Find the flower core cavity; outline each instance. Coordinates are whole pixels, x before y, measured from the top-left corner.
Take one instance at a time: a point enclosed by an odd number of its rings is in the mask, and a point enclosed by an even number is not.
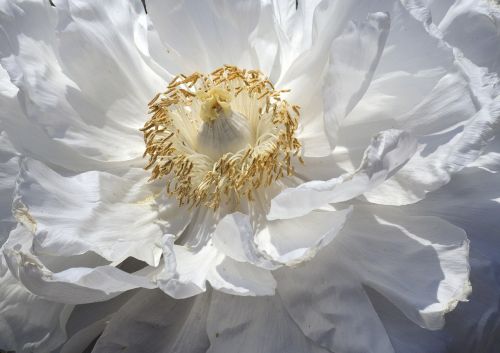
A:
[[[188,76],[182,75],[176,76],[169,84],[166,92],[157,94],[149,104],[151,117],[142,128],[146,146],[144,156],[149,156],[149,162],[145,168],[151,170],[151,180],[166,178],[166,192],[176,197],[180,205],[205,206],[216,210],[223,202],[238,204],[243,197],[252,202],[254,190],[267,186],[286,175],[293,175],[292,157],[300,160],[299,152],[301,146],[294,134],[298,127],[299,107],[289,103],[280,97],[284,90],[275,90],[273,85],[261,72],[254,70],[243,70],[233,66],[226,65],[208,74],[194,73]]]

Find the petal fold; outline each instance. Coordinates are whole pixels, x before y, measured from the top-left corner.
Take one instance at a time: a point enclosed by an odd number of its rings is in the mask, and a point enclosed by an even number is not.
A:
[[[331,203],[347,201],[360,195],[383,182],[412,157],[415,152],[417,145],[415,138],[405,131],[392,129],[381,132],[372,138],[370,146],[365,150],[363,159],[357,170],[326,181],[310,181],[293,188],[286,189],[271,201],[271,209],[267,216],[268,220],[281,219],[286,219],[300,216]]]

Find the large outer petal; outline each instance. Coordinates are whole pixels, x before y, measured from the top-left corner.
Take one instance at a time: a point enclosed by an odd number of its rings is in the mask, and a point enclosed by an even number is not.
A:
[[[271,201],[271,209],[267,216],[269,220],[280,219],[286,219],[301,216],[330,203],[343,202],[354,198],[382,183],[415,154],[416,140],[407,132],[393,129],[381,132],[372,138],[371,144],[366,149],[359,167],[352,173],[347,173],[335,178],[324,181],[315,180],[307,182],[293,188],[288,188],[283,191]]]
[[[20,89],[17,98],[19,103],[18,114],[5,117],[4,121],[13,143],[19,150],[46,161],[76,170],[88,168],[104,168],[117,163],[128,165],[139,162],[143,147],[141,135],[137,128],[141,126],[146,114],[146,103],[164,83],[145,64],[134,41],[136,31],[146,30],[137,24],[143,11],[140,2],[110,1],[103,5],[96,1],[84,2],[58,3],[57,8],[51,7],[47,1],[31,0],[22,2],[16,1],[3,2],[0,8],[2,19],[2,36],[0,40],[1,65],[8,71],[11,81]]]
[[[84,263],[91,262],[85,266],[74,264],[81,260],[68,257],[57,257],[54,262],[46,265],[32,250],[33,236],[29,230],[20,225],[10,233],[8,241],[3,246],[3,254],[11,272],[28,290],[37,295],[56,302],[72,304],[79,304],[106,300],[114,297],[128,290],[140,287],[145,288],[155,288],[156,286],[149,274],[149,268],[130,274],[113,266],[105,265],[96,266],[96,260],[91,257],[84,259]]]
[[[204,353],[208,349],[209,343],[206,331],[207,318],[210,296],[210,292],[189,299],[177,300],[171,298],[159,290],[141,290],[129,302],[113,315],[92,351],[94,353],[105,353],[122,352],[126,350],[133,352],[156,353]]]
[[[177,213],[178,208],[175,201],[161,205],[165,200],[156,201],[156,193],[161,193],[161,188],[154,188],[147,184],[148,173],[140,169],[132,169],[117,175],[95,171],[69,176],[64,176],[55,172],[40,162],[26,160],[23,164],[18,182],[15,213],[28,217],[35,233],[35,249],[40,252],[63,256],[83,254],[88,251],[93,251],[111,261],[118,263],[129,257],[134,257],[154,266],[158,264],[162,253],[161,246],[161,238],[165,229],[175,234],[179,224],[187,217]],[[165,217],[165,221],[160,219],[160,215]]]
[[[478,66],[486,67],[491,71],[500,73],[500,63],[498,59],[500,56],[500,7],[495,0],[455,0],[446,2],[440,1],[433,1],[430,5],[433,20],[443,34],[443,38],[452,45],[460,49],[468,59],[472,60]]]
[[[259,33],[258,25],[268,26],[273,21],[266,13],[271,11],[265,2],[257,1],[246,2],[242,1],[206,1],[202,2],[190,0],[170,1],[151,0],[147,2],[148,13],[156,30],[166,49],[170,60],[176,63],[186,74],[193,71],[210,72],[224,64],[238,65],[247,68],[258,68],[259,59],[266,61],[273,60],[265,56],[276,54],[276,50],[269,42],[266,33]],[[255,54],[258,49],[264,50],[260,55]],[[269,68],[273,66],[267,64]]]
[[[374,208],[355,208],[354,214],[340,235],[311,261],[295,269],[280,269],[276,275],[279,295],[283,298],[286,308],[305,334],[319,344],[334,351],[365,352],[392,352],[393,348],[382,324],[363,286],[368,286],[378,291],[400,309],[409,318],[420,325],[432,329],[438,329],[444,324],[443,315],[453,309],[458,301],[465,299],[470,289],[468,278],[468,243],[463,230],[437,218],[422,218],[399,214],[386,213]]]
[[[48,301],[29,292],[10,272],[6,266],[4,258],[0,254],[0,348],[9,351],[15,351],[19,353],[42,353],[52,351],[65,341],[66,337],[65,330],[65,324],[73,306]]]
[[[325,127],[332,149],[336,146],[337,132],[343,121],[363,96],[370,83],[385,45],[390,25],[390,16],[386,13],[369,14],[366,21],[359,24],[350,22],[343,34],[334,40],[330,49],[328,66],[323,88],[324,112]]]
[[[411,131],[418,139],[420,146],[418,152],[396,176],[365,196],[373,202],[387,204],[405,204],[418,201],[428,192],[436,189],[448,182],[453,174],[476,159],[494,136],[498,134],[500,111],[498,100],[498,76],[476,66],[462,56],[461,52],[444,41],[438,28],[432,23],[431,14],[421,1],[403,1],[402,4],[388,1],[373,5],[368,10],[391,8],[392,28],[373,81],[363,99],[350,114],[343,127],[337,153],[340,160],[349,170],[361,157],[363,141],[368,139],[372,130],[379,130],[391,125]],[[413,40],[405,40],[410,34]]]
[[[236,350],[240,353],[253,353],[257,352],[276,353],[326,353],[327,351],[318,346],[302,334],[299,329],[291,319],[284,309],[279,296],[252,298],[237,297],[213,291],[207,321],[207,331],[210,341],[210,348],[206,353],[232,353]]]
[[[209,240],[197,247],[191,247],[173,244],[173,238],[167,235],[164,239],[164,256],[168,259],[165,263],[165,269],[158,281],[159,288],[174,298],[181,299],[197,295],[207,290],[206,283],[210,283],[212,287],[220,291],[236,295],[246,296],[273,295],[276,284],[270,271],[257,267],[250,263],[236,261],[222,252]]]

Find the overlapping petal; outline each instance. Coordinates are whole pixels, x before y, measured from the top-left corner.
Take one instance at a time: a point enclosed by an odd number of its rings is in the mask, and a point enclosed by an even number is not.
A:
[[[143,101],[147,101],[164,82],[155,75],[142,60],[139,52],[134,43],[134,31],[141,29],[135,25],[142,10],[140,2],[113,1],[104,6],[98,2],[59,2],[56,9],[46,1],[33,0],[22,2],[3,2],[0,10],[2,14],[1,64],[7,71],[11,81],[20,89],[17,98],[19,105],[17,115],[7,115],[2,118],[13,143],[37,158],[71,169],[100,168],[119,163],[130,165],[138,161],[142,148],[141,133],[136,129],[142,125],[145,113]]]
[[[32,232],[20,225],[10,233],[8,241],[3,245],[3,255],[11,273],[31,292],[37,295],[59,303],[78,304],[108,300],[128,290],[140,287],[145,288],[156,288],[152,276],[148,276],[148,268],[134,274],[130,274],[110,265],[103,264],[91,257],[76,260],[83,260],[84,265],[71,263],[75,260],[70,257],[59,257],[49,266],[56,270],[52,271],[37,255],[32,252],[33,244],[33,237]]]
[[[23,217],[36,234],[34,243],[37,251],[58,256],[79,255],[91,250],[117,264],[129,257],[137,258],[153,266],[158,265],[162,253],[161,246],[161,238],[165,230],[175,233],[189,220],[189,215],[177,213],[177,206],[172,199],[171,204],[155,198],[161,191],[161,187],[156,189],[147,183],[148,173],[140,169],[132,169],[117,175],[95,171],[69,176],[64,176],[55,172],[43,164],[32,160],[26,160],[22,166],[16,192],[15,213]]]
[[[257,351],[270,352],[311,353],[324,353],[328,351],[321,348],[303,335],[284,309],[280,301],[279,296],[251,298],[232,296],[223,293],[213,292],[207,319],[207,331],[210,342],[208,353],[233,353],[236,346],[241,353],[252,353]]]
[[[437,218],[424,218],[392,213],[374,208],[362,208],[356,207],[352,218],[338,237],[311,261],[296,269],[282,269],[277,272],[278,291],[288,311],[305,334],[319,344],[331,350],[359,352],[390,352],[394,350],[364,287],[368,286],[374,289],[391,301],[410,319],[420,325],[430,329],[439,329],[444,323],[443,315],[453,309],[459,301],[465,300],[470,290],[468,279],[468,242],[463,230]]]
[[[2,248],[0,289],[8,300],[0,303],[0,348],[46,352],[63,342],[65,324],[70,338],[60,352],[82,351],[100,334],[93,352],[145,351],[228,352],[240,351],[385,353],[444,352],[448,349],[496,349],[488,341],[498,330],[498,284],[493,273],[498,270],[496,229],[498,205],[494,173],[500,170],[498,143],[500,108],[497,76],[474,64],[497,70],[496,51],[487,47],[498,42],[496,8],[479,1],[378,1],[322,0],[296,1],[148,1],[148,16],[139,1],[57,0],[55,8],[40,0],[0,2],[0,100],[2,104],[0,146],[0,231],[14,227],[10,204],[19,223]],[[148,182],[141,158],[144,146],[139,128],[144,121],[146,102],[176,74],[197,71],[209,72],[225,63],[260,69],[281,89],[292,88],[286,99],[302,106],[299,134],[306,166],[297,166],[295,177],[278,182],[275,188],[289,187],[276,196],[274,188],[252,205],[217,212],[179,207],[176,201],[160,194],[163,187]],[[470,294],[468,233],[473,242],[472,281],[488,299],[488,304],[473,296],[474,304],[462,306],[441,334],[421,330],[443,328],[445,315]],[[47,307],[48,319],[45,323],[22,312],[16,317],[10,304],[16,296],[35,312]],[[110,302],[77,306],[72,320],[66,321],[70,305],[56,304],[46,299],[72,304]],[[475,42],[463,41],[464,34],[481,37]],[[364,201],[388,205],[412,205],[401,207],[370,205]],[[2,232],[0,245],[9,233]]]
[[[407,132],[393,129],[382,132],[373,137],[371,144],[365,151],[363,159],[357,170],[326,181],[310,181],[293,188],[286,189],[271,201],[271,209],[267,216],[268,219],[285,219],[300,216],[331,203],[344,202],[360,195],[383,182],[412,157],[416,149],[416,140]]]
[[[72,306],[45,300],[29,292],[9,271],[1,254],[0,255],[0,295],[2,299],[0,303],[0,342],[2,349],[23,353],[32,352],[39,353],[51,351],[60,346],[66,340],[65,325],[72,308]]]
[[[114,314],[93,349],[93,353],[104,353],[123,352],[123,350],[138,351],[146,353],[178,352],[203,353],[209,348],[209,343],[206,331],[207,317],[210,297],[210,293],[203,294],[196,297],[180,300],[172,299],[159,290],[144,290],[135,294],[129,302]]]

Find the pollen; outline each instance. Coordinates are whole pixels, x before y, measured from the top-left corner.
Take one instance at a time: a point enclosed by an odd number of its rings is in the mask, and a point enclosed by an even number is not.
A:
[[[151,180],[165,180],[167,194],[176,197],[180,205],[203,206],[216,210],[223,204],[238,204],[243,200],[253,201],[255,191],[269,186],[283,177],[293,175],[293,159],[300,160],[301,145],[295,135],[298,125],[300,111],[298,106],[289,104],[282,96],[285,91],[276,90],[267,77],[257,70],[245,70],[232,66],[226,65],[208,74],[194,73],[188,76],[179,74],[170,83],[165,92],[158,93],[149,104],[151,116],[142,129],[146,147],[144,155],[149,161],[144,169],[151,170]]]

